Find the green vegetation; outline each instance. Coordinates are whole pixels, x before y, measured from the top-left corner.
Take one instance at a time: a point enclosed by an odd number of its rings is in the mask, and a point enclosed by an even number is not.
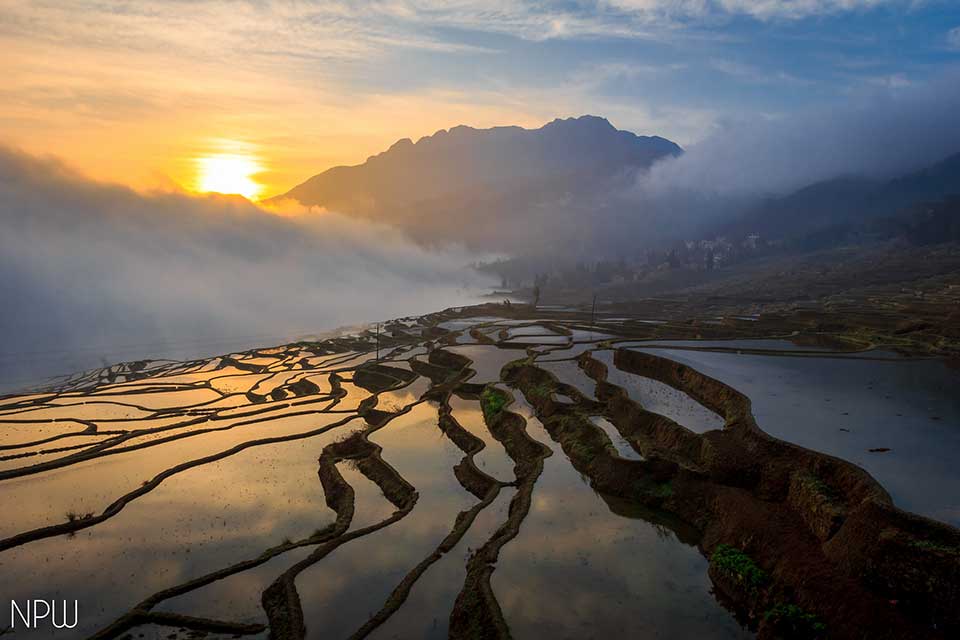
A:
[[[536,400],[543,400],[549,397],[553,390],[553,386],[546,382],[542,382],[530,388],[527,395]]]
[[[799,639],[816,638],[821,637],[826,630],[826,625],[815,615],[794,604],[786,604],[781,602],[764,612],[764,621],[772,625],[782,637]]]
[[[715,549],[710,560],[711,564],[716,570],[746,587],[753,593],[763,587],[769,582],[769,575],[760,568],[756,564],[747,554],[731,546],[724,544],[720,544]]]
[[[499,391],[491,387],[485,388],[480,397],[481,407],[485,418],[489,420],[498,416],[506,404],[508,399],[506,395]]]

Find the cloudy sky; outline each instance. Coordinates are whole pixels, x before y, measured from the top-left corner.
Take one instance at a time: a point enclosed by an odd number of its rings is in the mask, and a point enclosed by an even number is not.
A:
[[[34,154],[55,154],[90,177],[145,188],[197,188],[198,159],[218,154],[252,157],[262,196],[275,194],[332,165],[358,163],[402,137],[416,138],[461,123],[481,127],[503,124],[538,126],[556,117],[591,113],[607,116],[617,127],[669,137],[687,147],[726,123],[782,119],[802,110],[827,107],[880,88],[893,92],[916,89],[960,61],[960,8],[954,0],[611,0],[525,3],[494,0],[334,2],[222,1],[175,1],[156,2],[0,0],[0,142]]]

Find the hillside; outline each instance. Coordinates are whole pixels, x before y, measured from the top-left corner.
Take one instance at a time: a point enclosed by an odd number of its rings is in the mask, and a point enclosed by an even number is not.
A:
[[[841,177],[816,183],[784,196],[767,200],[740,216],[718,226],[716,234],[736,237],[755,231],[768,239],[799,241],[826,231],[828,235],[834,230],[858,230],[869,227],[877,220],[899,213],[926,201],[937,201],[953,195],[960,195],[960,152],[921,170],[887,180],[873,180],[856,177]]]
[[[460,126],[414,141],[403,139],[359,165],[335,167],[311,178],[275,199],[289,198],[309,206],[318,206],[395,225],[425,243],[464,242],[476,249],[490,251],[530,248],[541,225],[562,220],[574,223],[562,225],[573,233],[578,218],[602,206],[613,183],[628,183],[638,171],[647,168],[658,159],[683,153],[680,146],[658,136],[640,136],[615,128],[608,120],[594,116],[555,120],[536,130],[512,126],[482,129]],[[561,231],[551,240],[561,245],[574,237]],[[517,225],[516,233],[502,234],[504,224]],[[463,234],[466,225],[473,231]]]

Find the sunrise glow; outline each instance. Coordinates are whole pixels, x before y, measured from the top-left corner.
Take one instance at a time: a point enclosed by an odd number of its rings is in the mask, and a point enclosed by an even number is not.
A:
[[[263,190],[263,186],[254,180],[254,176],[264,170],[255,157],[235,154],[216,154],[202,157],[196,159],[197,171],[197,185],[196,190],[202,192],[213,192],[227,194],[238,194],[252,200],[257,198]]]

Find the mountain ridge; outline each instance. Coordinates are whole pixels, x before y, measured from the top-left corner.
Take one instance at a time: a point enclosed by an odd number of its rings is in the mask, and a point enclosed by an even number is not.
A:
[[[720,226],[716,231],[717,235],[732,233],[759,232],[767,237],[774,238],[813,233],[836,226],[862,224],[894,214],[924,201],[938,201],[951,196],[960,195],[960,151],[922,168],[887,179],[870,178],[858,176],[840,176],[810,184],[787,194],[766,200],[759,205]]]
[[[662,157],[682,154],[680,146],[660,136],[643,136],[617,129],[605,118],[587,115],[574,118],[556,119],[536,129],[508,126],[479,129],[463,125],[440,130],[415,142],[408,138],[401,138],[384,151],[371,156],[362,164],[336,166],[313,176],[281,195],[266,201],[291,198],[305,205],[340,209],[347,213],[372,213],[375,203],[426,200],[483,184],[503,183],[508,189],[519,181],[576,173],[612,174],[630,168],[643,169]]]
[[[578,242],[583,230],[576,222],[600,208],[614,186],[621,188],[659,159],[683,154],[680,146],[660,136],[643,136],[615,128],[606,118],[589,115],[554,120],[532,130],[513,125],[479,129],[460,124],[414,141],[405,137],[358,165],[333,167],[312,177],[267,202],[293,199],[305,206],[316,206],[348,215],[366,218],[396,227],[423,244],[459,243],[480,251],[531,251],[534,244],[542,244],[540,229],[550,224],[555,234],[550,243],[553,247]]]

